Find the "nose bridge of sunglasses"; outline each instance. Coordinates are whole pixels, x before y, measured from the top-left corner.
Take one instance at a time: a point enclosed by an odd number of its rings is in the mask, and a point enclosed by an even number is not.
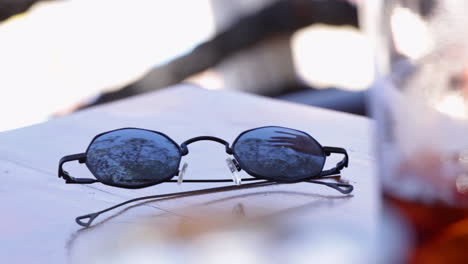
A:
[[[231,155],[233,152],[231,148],[229,147],[229,143],[222,139],[216,137],[210,136],[198,136],[200,137],[195,137],[188,140],[187,140],[181,144],[181,152],[182,156],[188,155],[189,151],[187,146],[195,142],[202,141],[212,141],[217,142],[224,145],[226,150],[226,153]]]

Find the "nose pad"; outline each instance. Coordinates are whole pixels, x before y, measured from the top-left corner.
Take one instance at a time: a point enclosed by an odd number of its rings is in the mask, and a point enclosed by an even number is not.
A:
[[[227,165],[230,171],[231,171],[233,182],[237,185],[241,185],[242,181],[241,177],[239,173],[239,172],[241,169],[239,164],[236,160],[229,157],[226,160]]]
[[[182,184],[184,175],[185,175],[188,165],[187,161],[186,163],[185,161],[179,173],[177,181],[177,184],[180,185]]]

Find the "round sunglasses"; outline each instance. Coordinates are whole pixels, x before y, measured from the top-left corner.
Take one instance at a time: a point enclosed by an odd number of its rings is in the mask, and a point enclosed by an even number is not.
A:
[[[316,180],[339,174],[342,169],[348,166],[348,153],[342,148],[321,146],[313,137],[303,131],[277,126],[267,126],[244,131],[234,140],[231,146],[225,140],[210,136],[203,136],[192,138],[179,145],[168,136],[160,132],[137,128],[125,128],[109,131],[95,136],[84,153],[65,156],[59,162],[58,176],[70,184],[89,184],[98,182],[115,187],[134,189],[147,187],[166,182],[227,182],[234,181],[238,186],[243,181],[263,181],[279,183],[287,183],[306,182],[324,185],[332,188],[344,194],[352,193],[353,186],[345,183],[335,183]],[[189,153],[188,145],[200,141],[213,141],[224,145],[226,153],[230,155],[226,162],[233,175],[233,179],[183,179],[187,165],[180,166],[182,157]],[[76,161],[85,164],[95,178],[75,178],[62,168],[65,162]],[[323,170],[327,157],[333,153],[342,154],[344,158],[331,169]],[[241,178],[238,173],[243,170],[253,178]]]
[[[269,180],[281,183],[293,183],[338,174],[343,168],[348,166],[348,156],[345,149],[333,147],[322,147],[315,139],[305,132],[288,128],[275,126],[267,126],[253,129],[243,132],[236,138],[231,146],[225,141],[219,138],[208,136],[196,137],[183,142],[180,146],[171,138],[160,132],[137,128],[125,128],[109,131],[98,135],[92,140],[85,153],[71,155],[61,158],[59,166],[59,177],[64,178],[67,183],[73,183],[86,184],[98,182],[115,187],[126,188],[142,188],[165,182],[180,174],[181,158],[189,153],[188,145],[198,141],[208,140],[217,142],[225,145],[226,152],[234,157],[228,159],[228,165],[238,171],[243,170],[256,178]],[[63,164],[75,160],[84,163],[96,179],[72,178],[63,168]],[[338,163],[336,167],[329,170],[323,170],[327,156],[333,153],[344,154],[344,159]],[[195,182],[204,181],[220,182],[214,178],[213,180],[195,180]]]

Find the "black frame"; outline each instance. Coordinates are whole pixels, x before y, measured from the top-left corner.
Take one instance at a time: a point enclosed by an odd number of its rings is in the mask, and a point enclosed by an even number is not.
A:
[[[349,161],[349,157],[346,150],[343,148],[323,146],[320,143],[307,133],[299,130],[278,126],[264,126],[244,131],[238,135],[230,147],[227,141],[216,137],[208,136],[201,136],[192,138],[185,141],[179,145],[168,136],[161,132],[145,129],[129,127],[112,130],[98,134],[91,141],[87,148],[85,153],[74,154],[62,157],[59,162],[58,173],[58,177],[64,179],[67,184],[90,184],[98,182],[110,186],[129,189],[136,189],[143,188],[166,182],[177,182],[174,177],[179,175],[179,170],[182,157],[189,154],[188,145],[200,141],[212,141],[217,142],[225,146],[226,153],[233,156],[233,161],[238,171],[244,170],[248,174],[255,178],[243,178],[242,181],[256,181],[259,183],[291,183],[306,182],[324,185],[334,189],[343,194],[350,194],[353,190],[353,186],[345,183],[337,183],[318,181],[316,179],[322,179],[339,174],[343,168],[348,167]],[[92,174],[92,172],[87,163],[87,155],[90,147],[97,138],[105,134],[126,129],[133,129],[142,130],[158,134],[166,138],[176,146],[180,155],[176,170],[169,176],[160,180],[135,186],[130,186],[103,182],[98,179],[86,178],[75,178],[62,168],[66,162],[77,161],[81,164],[85,163]],[[315,142],[321,148],[324,155],[324,161],[319,174],[304,178],[291,180],[286,177],[279,179],[257,174],[251,171],[243,165],[234,150],[234,146],[242,135],[255,130],[273,127],[292,130],[305,134]],[[81,216],[76,219],[77,223],[82,226],[88,227],[91,223],[99,214],[128,203],[128,201],[96,213]],[[332,154],[341,154],[345,157],[332,168],[327,170],[322,170],[326,162],[326,157]],[[232,182],[232,179],[198,179],[192,180],[188,179],[183,182],[194,183],[211,183]],[[129,200],[132,201],[154,198],[156,196],[150,196]],[[81,220],[86,218],[90,218],[87,224]],[[166,194],[162,196],[171,196],[176,194]]]

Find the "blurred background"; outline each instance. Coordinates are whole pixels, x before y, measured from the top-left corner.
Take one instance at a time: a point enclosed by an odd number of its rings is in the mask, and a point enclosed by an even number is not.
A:
[[[369,43],[358,28],[356,6],[345,1],[289,0],[199,0],[195,1],[115,0],[0,0],[0,109],[1,115],[0,132],[34,124],[87,107],[159,89],[182,82],[190,82],[207,89],[217,90],[224,89],[236,90],[358,114],[366,115],[364,100],[365,92],[373,80],[372,52]]]

